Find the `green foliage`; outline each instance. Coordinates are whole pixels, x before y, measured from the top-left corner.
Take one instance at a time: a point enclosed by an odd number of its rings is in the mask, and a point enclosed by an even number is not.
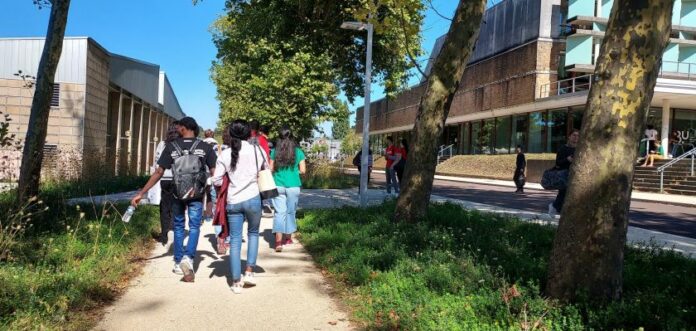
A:
[[[407,81],[411,64],[406,58],[407,53],[420,54],[420,28],[423,6],[419,0],[398,0],[380,1],[376,4],[360,0],[337,1],[289,0],[261,0],[257,1],[231,0],[226,2],[227,14],[214,23],[213,38],[218,48],[218,59],[212,67],[212,77],[218,88],[218,98],[221,104],[220,127],[236,118],[252,118],[276,126],[289,125],[299,138],[309,137],[318,123],[343,116],[343,109],[336,99],[340,88],[350,100],[362,94],[365,50],[365,33],[340,29],[342,21],[368,20],[368,12],[374,13],[369,20],[375,25],[375,38],[373,50],[373,75],[384,82],[387,91],[391,93],[403,87]]]
[[[60,213],[49,209],[44,220],[62,224],[50,232],[29,231],[12,249],[11,259],[0,262],[0,329],[90,329],[93,321],[89,311],[115,299],[125,275],[131,272],[136,266],[130,262],[134,256],[145,254],[150,236],[158,225],[157,209],[153,207],[140,207],[129,224],[121,223],[119,211],[127,207],[109,205],[102,208],[84,207],[64,208]],[[56,201],[45,201],[50,205]]]
[[[357,153],[361,149],[362,145],[362,140],[360,136],[352,129],[343,139],[341,143],[341,153],[342,153],[351,157]]]
[[[465,210],[455,204],[431,205],[426,218],[415,224],[391,222],[395,204],[387,203],[381,206],[367,209],[347,208],[306,212],[299,222],[302,243],[314,255],[316,262],[336,279],[357,320],[367,329],[440,330],[582,330],[586,329],[605,330],[619,329],[634,330],[643,327],[647,330],[687,330],[696,325],[696,283],[691,280],[696,272],[696,262],[677,253],[652,246],[640,249],[628,248],[626,256],[624,299],[604,305],[587,299],[571,305],[564,305],[545,299],[540,290],[544,285],[554,229],[513,219]]]
[[[21,141],[17,139],[15,134],[10,134],[9,131],[10,123],[12,120],[10,114],[3,114],[0,110],[0,115],[1,119],[0,124],[0,148],[12,147],[18,150],[21,149]]]
[[[351,113],[348,106],[345,102],[340,102],[336,109],[338,113],[336,117],[333,122],[332,131],[332,138],[338,140],[344,139],[348,134],[351,130],[349,122],[349,117]]]
[[[328,153],[329,148],[328,144],[324,141],[322,140],[318,140],[320,141],[317,141],[313,144],[312,145],[310,149],[310,153],[316,154],[323,153]]]
[[[359,185],[359,178],[355,176],[344,175],[335,165],[323,160],[315,160],[307,163],[307,172],[304,176],[303,181],[303,188],[308,189],[340,189],[356,187]]]

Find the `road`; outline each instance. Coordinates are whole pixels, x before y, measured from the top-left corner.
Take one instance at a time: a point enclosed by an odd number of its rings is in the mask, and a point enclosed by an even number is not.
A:
[[[509,187],[439,180],[435,180],[433,194],[451,198],[507,208],[539,212],[547,212],[549,203],[555,198],[556,191],[525,190],[525,194],[514,194],[515,187]],[[629,220],[631,226],[692,238],[696,238],[696,207],[679,206],[666,204],[633,200],[630,207]],[[383,174],[373,173],[371,184],[375,184],[384,187],[385,181]]]

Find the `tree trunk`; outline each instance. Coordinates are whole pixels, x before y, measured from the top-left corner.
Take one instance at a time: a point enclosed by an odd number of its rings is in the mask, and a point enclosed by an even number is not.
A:
[[[70,0],[53,0],[44,48],[37,72],[37,77],[27,132],[24,145],[18,190],[18,201],[24,201],[38,194],[45,141],[46,137],[55,74],[61,55],[64,36],[67,22]]]
[[[550,258],[546,293],[551,297],[565,301],[574,299],[579,292],[600,300],[611,300],[621,297],[624,252],[634,167],[639,143],[661,63],[662,54],[669,41],[673,4],[673,0],[617,0],[614,4],[598,60],[583,119],[580,140],[570,172],[570,183]]]
[[[444,44],[433,66],[427,81],[427,85],[424,95],[421,99],[414,128],[413,140],[407,157],[418,162],[407,162],[405,170],[404,182],[401,186],[402,190],[397,202],[395,214],[395,220],[400,221],[414,222],[425,215],[430,199],[437,162],[438,140],[442,133],[454,95],[458,88],[467,63],[478,36],[487,1],[483,0],[475,1],[467,1],[461,0],[458,5]]]

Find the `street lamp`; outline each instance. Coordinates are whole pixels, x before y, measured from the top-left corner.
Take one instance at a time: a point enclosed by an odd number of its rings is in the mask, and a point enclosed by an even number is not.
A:
[[[373,25],[369,23],[355,22],[342,22],[341,28],[350,30],[363,31],[367,30],[368,37],[367,42],[366,68],[365,79],[364,114],[363,115],[363,142],[361,159],[360,184],[360,204],[362,208],[367,207],[368,198],[367,193],[369,146],[369,133],[370,111],[371,68],[372,60]]]

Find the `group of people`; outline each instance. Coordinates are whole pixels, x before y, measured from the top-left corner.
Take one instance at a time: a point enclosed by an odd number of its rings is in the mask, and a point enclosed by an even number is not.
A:
[[[386,188],[387,194],[399,194],[408,154],[408,143],[406,139],[401,139],[398,146],[394,144],[394,138],[390,136],[386,138],[387,146],[384,151],[384,155],[386,160],[385,175],[386,173]],[[358,171],[362,171],[361,163],[362,157],[362,151],[359,151],[352,160],[353,165],[357,167]],[[373,166],[373,153],[371,149],[369,149],[368,162],[368,182],[369,182]]]
[[[204,140],[197,138],[199,134],[198,123],[192,118],[186,117],[170,125],[166,138],[156,150],[156,164],[150,179],[131,201],[135,207],[149,191],[157,186],[161,189],[160,212],[162,233],[160,239],[164,245],[173,240],[174,252],[174,274],[183,275],[184,282],[193,282],[195,278],[194,265],[202,220],[215,220],[218,247],[229,241],[231,289],[236,294],[242,293],[243,288],[256,285],[254,270],[258,254],[260,221],[264,212],[272,212],[276,252],[281,252],[284,246],[293,244],[292,235],[297,229],[296,212],[302,183],[301,178],[306,168],[304,154],[294,139],[291,130],[286,127],[279,129],[277,142],[271,147],[268,141],[268,129],[253,121],[235,120],[223,130],[223,144],[218,144],[211,130],[206,131]],[[263,202],[260,194],[259,173],[265,169],[271,169],[278,195]],[[245,220],[247,224],[247,258],[246,267],[242,275],[241,264],[242,231]],[[188,218],[188,241],[184,248],[186,218]]]

